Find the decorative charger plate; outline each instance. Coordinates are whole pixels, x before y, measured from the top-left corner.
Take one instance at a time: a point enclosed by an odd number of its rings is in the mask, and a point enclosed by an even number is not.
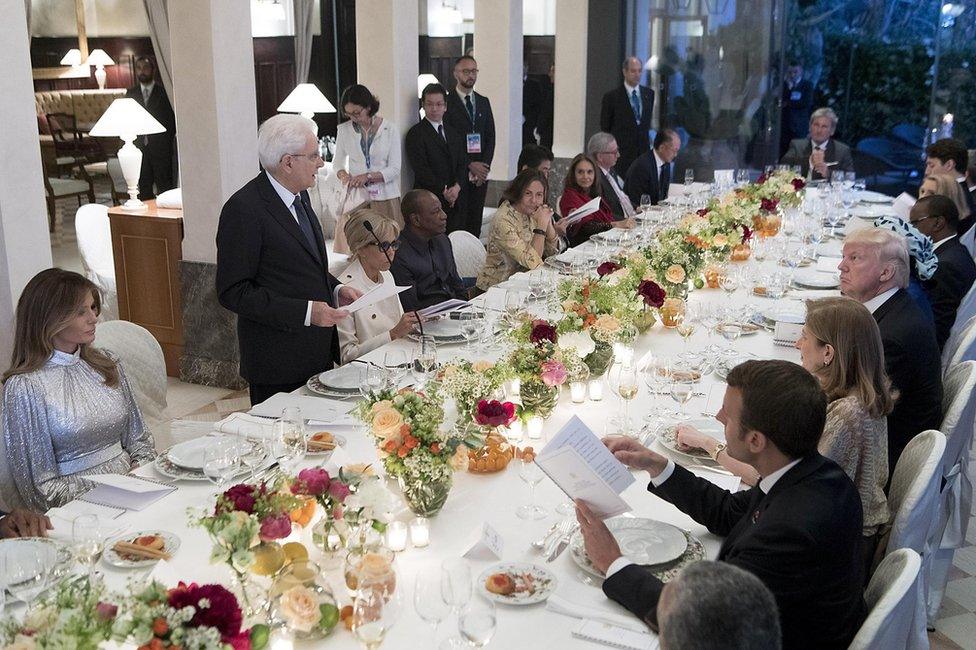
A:
[[[816,270],[809,270],[796,273],[793,281],[798,287],[820,289],[831,289],[839,287],[839,274],[831,272],[830,273]]]
[[[701,449],[691,449],[684,451],[677,449],[677,425],[662,427],[657,440],[669,451],[697,461],[705,460],[712,461],[708,453]],[[691,419],[686,424],[695,428],[704,434],[721,441],[724,437],[722,425],[715,419]]]
[[[211,446],[213,438],[208,436],[186,441],[174,445],[167,450],[166,454],[169,462],[187,470],[193,470],[202,473],[203,469],[205,455],[207,448]],[[237,446],[238,453],[244,452],[243,446]]]
[[[448,343],[464,342],[465,338],[461,332],[461,325],[459,320],[451,319],[441,319],[424,323],[424,334],[433,336],[435,342]],[[419,332],[413,332],[408,336],[413,340],[419,340]]]
[[[691,536],[673,525],[646,518],[617,517],[605,521],[617,542],[623,555],[640,565],[651,565],[653,569],[666,570],[668,565],[682,559],[691,545]],[[570,542],[570,551],[573,559],[579,567],[589,574],[601,579],[605,577],[591,562],[585,551],[582,535],[578,529],[573,535]]]
[[[893,197],[874,191],[863,190],[857,193],[857,199],[862,202],[869,203],[890,203],[893,201]]]
[[[359,389],[363,382],[365,367],[360,364],[350,364],[318,374],[319,383],[326,389],[335,393],[354,394],[358,393]]]
[[[497,603],[515,605],[530,605],[545,601],[554,592],[558,582],[554,574],[547,569],[538,565],[529,563],[515,563],[507,562],[493,565],[485,570],[479,577],[479,590],[483,596]],[[504,572],[514,579],[517,586],[523,585],[530,581],[534,588],[530,591],[517,591],[509,595],[500,594],[489,591],[486,586],[486,581],[490,575]]]
[[[313,375],[306,383],[306,388],[312,393],[320,396],[338,399],[347,399],[354,396],[359,397],[358,388],[355,393],[332,390],[324,386],[319,379],[319,375]]]
[[[71,549],[64,543],[50,538],[30,537],[19,537],[21,538],[0,539],[0,555],[5,555],[12,552],[25,549],[33,555],[44,556],[54,567],[51,573],[52,579],[48,582],[51,586],[70,572],[73,564],[73,555]]]
[[[157,456],[153,462],[153,466],[155,470],[165,477],[174,480],[198,481],[203,482],[210,481],[202,471],[183,467],[172,461],[169,457],[169,450],[167,450]],[[248,473],[247,469],[242,467],[240,472],[234,476],[238,477]]]
[[[160,560],[148,558],[136,560],[128,559],[119,554],[112,546],[121,541],[131,542],[137,538],[150,535],[157,536],[163,539],[164,543],[163,551],[173,555],[177,552],[181,544],[179,537],[167,531],[154,530],[123,534],[106,541],[103,553],[103,558],[107,564],[121,568],[136,568],[154,566]]]
[[[804,324],[806,311],[804,303],[793,300],[789,300],[766,308],[761,311],[762,317],[769,323],[782,322],[797,324]]]

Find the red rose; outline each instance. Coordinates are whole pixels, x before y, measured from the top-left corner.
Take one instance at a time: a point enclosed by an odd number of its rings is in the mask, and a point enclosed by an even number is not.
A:
[[[803,190],[806,184],[805,181],[801,178],[795,178],[791,181],[793,187],[795,191]]]
[[[95,613],[97,618],[102,621],[108,621],[112,620],[117,616],[118,608],[116,605],[102,601],[99,601],[96,606]]]
[[[556,328],[543,319],[537,319],[532,322],[532,327],[530,335],[530,342],[534,344],[539,344],[544,341],[549,341],[556,344],[557,338]]]
[[[651,280],[643,280],[639,285],[637,289],[637,293],[643,300],[646,305],[651,307],[660,308],[663,304],[666,297],[665,291],[655,282]]]
[[[751,229],[747,226],[743,224],[742,227],[743,232],[741,242],[745,243],[751,239],[753,233]]]
[[[514,420],[515,416],[515,405],[510,402],[500,402],[496,400],[480,400],[477,406],[475,420],[479,425],[496,427],[501,426],[506,426]]]
[[[761,204],[760,206],[761,210],[768,212],[775,212],[777,208],[778,204],[778,199],[767,199],[765,198],[761,200]]]
[[[191,627],[211,627],[217,629],[223,641],[228,643],[240,633],[242,614],[236,598],[231,592],[221,585],[213,584],[199,586],[194,583],[188,585],[181,584],[168,592],[168,604],[174,608],[192,607],[197,611],[187,625]],[[201,600],[209,602],[207,607],[200,607]]]
[[[709,208],[703,208],[698,210],[697,210],[696,214],[701,217],[705,217],[709,212]]]
[[[291,485],[291,492],[296,495],[317,496],[325,493],[330,488],[330,477],[327,471],[321,468],[309,468],[300,471],[295,482]]]
[[[762,173],[758,178],[756,182],[757,185],[761,185],[765,183],[765,182],[768,178],[768,174]]]
[[[610,261],[606,261],[599,265],[597,269],[597,274],[601,277],[608,275],[620,269],[621,267],[620,265],[614,262]]]
[[[292,527],[292,523],[287,513],[268,515],[261,522],[259,534],[260,539],[265,542],[286,537],[291,533]]]
[[[238,484],[230,488],[224,492],[221,499],[218,499],[217,508],[217,514],[226,510],[227,506],[236,511],[241,511],[252,515],[255,506],[256,498],[254,491],[254,487],[244,484]]]
[[[329,485],[328,490],[330,495],[335,499],[341,503],[350,493],[350,488],[345,484],[339,481],[332,481]]]

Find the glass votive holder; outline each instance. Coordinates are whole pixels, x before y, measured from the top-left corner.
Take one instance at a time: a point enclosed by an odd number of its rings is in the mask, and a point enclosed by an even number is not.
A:
[[[529,439],[538,439],[542,437],[543,419],[539,416],[533,416],[529,418],[526,426]]]
[[[400,521],[393,521],[388,524],[385,534],[386,536],[386,544],[389,549],[395,552],[400,552],[405,550],[407,541],[407,525]]]
[[[591,379],[588,384],[589,399],[593,401],[601,401],[603,397],[603,383],[602,379]]]
[[[583,403],[586,398],[586,383],[582,381],[574,381],[569,384],[571,399],[573,403]]]
[[[520,398],[520,378],[517,377],[505,382],[505,392],[507,396],[511,399]]]
[[[509,443],[515,444],[522,440],[523,432],[523,424],[520,418],[515,418],[504,430],[504,436]]]
[[[414,547],[419,548],[426,547],[429,543],[429,524],[427,519],[423,517],[418,517],[413,519],[410,523],[409,529],[411,542]]]

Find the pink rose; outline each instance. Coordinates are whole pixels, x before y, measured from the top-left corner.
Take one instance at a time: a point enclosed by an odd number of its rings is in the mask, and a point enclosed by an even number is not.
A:
[[[544,384],[550,387],[560,386],[567,380],[567,372],[563,364],[557,361],[546,361],[542,363],[542,369],[541,378]]]
[[[259,536],[262,541],[271,541],[286,537],[291,533],[292,527],[292,523],[287,513],[268,515],[261,522]]]
[[[346,484],[339,481],[334,481],[329,484],[328,492],[332,497],[341,503],[344,502],[345,498],[349,495],[351,490]]]
[[[296,495],[317,496],[326,492],[330,487],[330,477],[327,471],[321,468],[308,468],[300,471],[295,482],[291,485],[291,492]]]

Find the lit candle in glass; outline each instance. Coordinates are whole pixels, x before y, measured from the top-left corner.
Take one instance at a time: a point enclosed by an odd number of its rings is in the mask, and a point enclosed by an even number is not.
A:
[[[428,520],[423,517],[417,517],[411,521],[409,529],[411,541],[414,547],[420,548],[425,547],[429,544],[429,527]]]
[[[516,443],[521,440],[523,433],[523,424],[521,419],[517,418],[508,425],[505,437],[509,442]]]
[[[603,384],[602,379],[590,379],[588,386],[589,398],[594,401],[598,401],[602,400],[603,394]]]
[[[586,384],[580,380],[575,382],[570,382],[570,389],[571,399],[573,403],[583,403],[586,398]]]
[[[538,439],[542,437],[543,419],[538,416],[532,416],[527,423],[527,427],[528,437],[532,439]]]
[[[400,521],[394,521],[387,525],[386,536],[387,547],[391,550],[397,552],[405,550],[407,538],[407,525]]]

